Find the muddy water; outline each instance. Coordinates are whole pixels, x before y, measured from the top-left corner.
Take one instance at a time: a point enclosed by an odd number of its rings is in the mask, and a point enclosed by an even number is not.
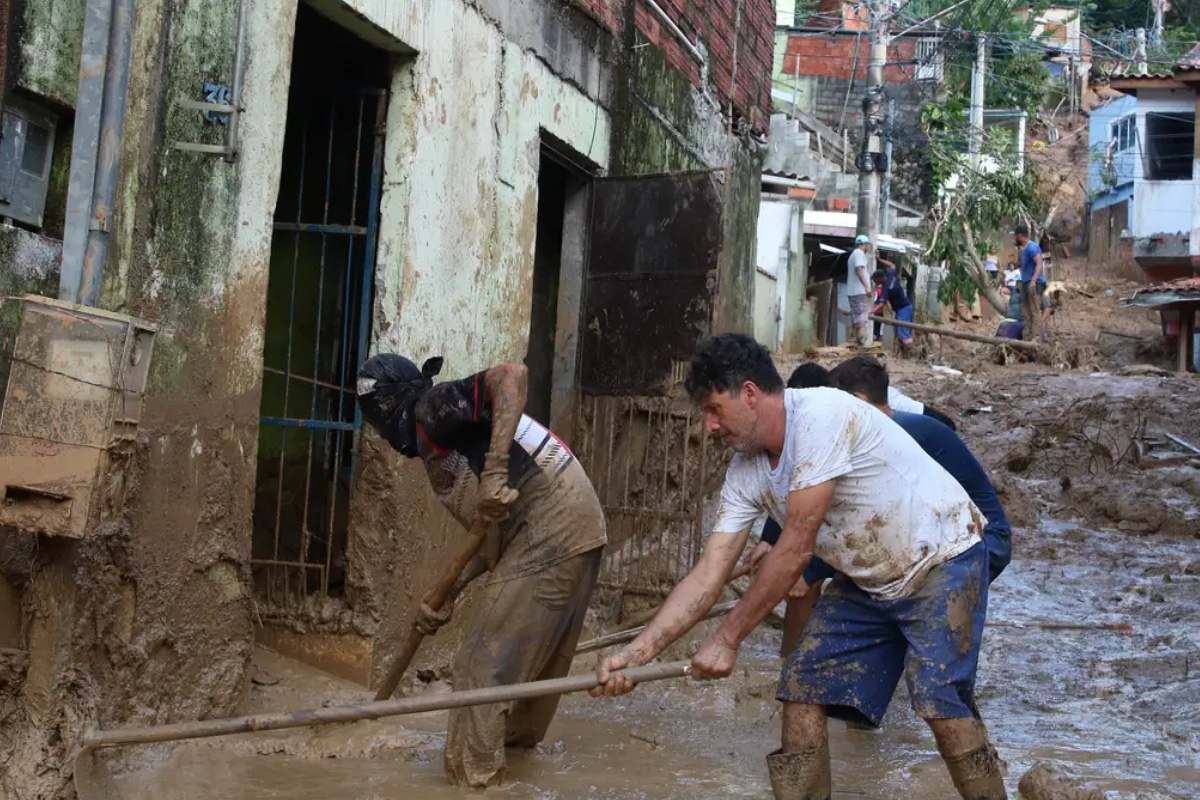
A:
[[[1194,539],[1174,540],[1079,529],[1068,523],[1044,521],[1037,531],[1020,532],[1014,562],[994,587],[979,688],[980,704],[1001,756],[1008,762],[1008,785],[1015,798],[1018,777],[1037,760],[1049,760],[1091,780],[1115,798],[1200,798],[1200,575],[1200,551]],[[627,698],[596,702],[584,697],[567,698],[545,744],[533,755],[513,759],[509,784],[486,795],[516,799],[651,798],[666,800],[770,797],[763,756],[776,746],[779,721],[773,691],[778,664],[772,652],[778,634],[766,630],[743,653],[735,678],[715,684],[680,682],[643,687]],[[141,772],[121,778],[127,800],[158,798],[454,798],[473,795],[448,788],[441,775],[442,713],[308,731],[238,737],[143,751]],[[858,732],[830,723],[836,798],[955,798],[926,726],[913,718],[902,687],[880,732]],[[275,686],[255,686],[244,711],[277,710],[368,699],[362,690],[260,651],[256,661]],[[1129,624],[1134,631],[1046,630],[1043,623]]]

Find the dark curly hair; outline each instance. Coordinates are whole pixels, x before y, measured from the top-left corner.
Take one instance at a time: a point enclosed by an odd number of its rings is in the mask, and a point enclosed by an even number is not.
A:
[[[685,385],[686,391],[698,403],[714,392],[736,393],[745,382],[752,382],[764,392],[770,394],[783,392],[784,384],[767,348],[748,335],[729,333],[710,337],[700,344],[690,363]]]

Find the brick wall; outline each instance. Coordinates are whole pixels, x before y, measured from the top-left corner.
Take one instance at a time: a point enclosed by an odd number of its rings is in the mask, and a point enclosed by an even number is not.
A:
[[[790,76],[798,69],[801,76],[849,78],[853,75],[865,81],[869,57],[869,38],[866,33],[855,35],[829,35],[811,32],[789,37],[785,51],[783,71]],[[905,37],[892,42],[888,49],[885,83],[905,83],[914,80],[917,38]]]
[[[765,131],[768,127],[771,105],[770,94],[774,44],[775,13],[773,0],[656,0],[659,6],[692,42],[699,40],[708,52],[710,89],[722,106],[728,107],[732,101],[735,116],[745,118],[754,130]],[[644,0],[571,0],[615,34],[620,34],[631,7],[635,26],[642,38],[665,51],[670,64],[686,75],[693,85],[699,87],[702,79],[700,66],[688,49]]]

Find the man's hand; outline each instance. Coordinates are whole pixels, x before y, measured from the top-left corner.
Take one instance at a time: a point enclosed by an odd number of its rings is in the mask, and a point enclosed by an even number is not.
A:
[[[508,519],[510,506],[515,502],[519,495],[518,491],[508,486],[508,455],[488,454],[480,479],[477,503],[477,516],[485,521],[493,523]]]
[[[451,620],[453,609],[453,603],[447,603],[440,611],[435,611],[422,601],[419,606],[417,616],[414,622],[415,626],[423,633],[428,636],[435,635],[438,630]]]
[[[616,671],[641,665],[627,650],[623,650],[602,660],[598,668],[597,675],[601,685],[589,691],[590,696],[595,698],[604,697],[615,697],[630,693],[635,687],[635,683],[623,675],[613,675]]]
[[[746,560],[747,565],[749,565],[751,574],[756,574],[762,561],[772,549],[772,544],[761,540],[752,550]]]
[[[700,680],[708,680],[724,678],[730,675],[736,663],[738,651],[736,646],[731,645],[719,632],[706,642],[694,655],[691,664],[691,675]]]
[[[805,580],[802,576],[788,593],[788,598],[792,600],[798,600],[804,598],[812,588]]]

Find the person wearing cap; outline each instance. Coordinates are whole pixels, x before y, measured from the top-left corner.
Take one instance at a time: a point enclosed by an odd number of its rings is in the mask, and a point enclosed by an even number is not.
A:
[[[848,257],[847,280],[847,297],[849,306],[850,326],[848,341],[865,347],[870,344],[867,338],[869,330],[867,326],[873,292],[871,287],[868,252],[870,248],[869,238],[864,235],[858,235],[855,240],[855,247]]]
[[[416,624],[429,635],[449,621],[454,599],[479,575],[490,573],[475,602],[474,615],[452,666],[454,690],[469,690],[565,676],[569,671],[598,574],[606,540],[605,520],[597,494],[571,450],[547,428],[523,413],[527,395],[528,368],[518,364],[502,364],[461,380],[432,383],[442,366],[442,358],[429,359],[421,369],[402,355],[382,354],[370,358],[359,370],[357,393],[364,420],[406,458],[421,458],[436,497],[464,527],[471,528],[477,519],[491,523],[488,539],[451,590],[451,599],[440,614],[421,603]],[[446,775],[455,785],[482,788],[498,783],[504,775],[506,747],[531,749],[543,739],[558,706],[557,696],[522,702],[469,707],[451,710],[444,756]]]

